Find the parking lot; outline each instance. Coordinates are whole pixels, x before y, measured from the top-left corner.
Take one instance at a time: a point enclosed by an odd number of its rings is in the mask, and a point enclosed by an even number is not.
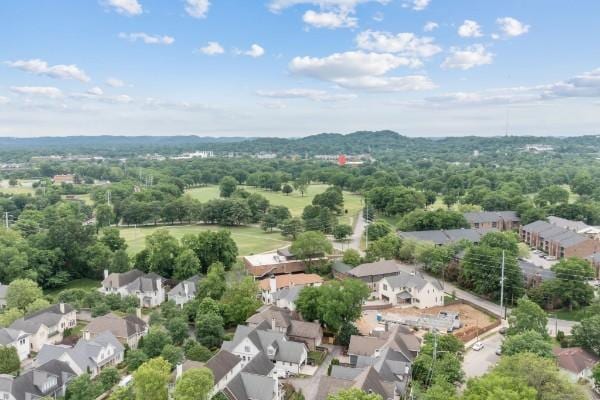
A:
[[[539,266],[545,269],[549,269],[558,262],[557,260],[553,260],[551,261],[541,257],[545,254],[543,253],[534,253],[534,251],[531,251],[528,256],[525,260],[537,266]]]

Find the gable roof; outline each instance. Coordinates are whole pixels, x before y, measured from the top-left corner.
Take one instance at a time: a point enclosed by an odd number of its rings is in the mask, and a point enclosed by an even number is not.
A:
[[[277,388],[274,379],[270,377],[245,372],[241,372],[234,377],[223,391],[229,400],[271,400],[275,397]]]
[[[487,233],[497,231],[497,229],[493,228],[486,229],[480,228],[476,228],[474,229],[460,229],[438,230],[414,231],[398,232],[398,235],[407,239],[414,239],[420,241],[425,241],[432,242],[437,245],[443,245],[457,242],[462,240],[466,240],[473,243],[479,243],[482,237]]]
[[[29,400],[33,398],[41,398],[49,394],[53,393],[69,380],[75,376],[75,372],[71,369],[67,363],[56,360],[51,360],[42,365],[24,372],[20,375],[16,377],[5,375],[0,375],[0,390],[8,392],[12,394],[16,400]],[[40,391],[40,387],[43,383],[38,380],[48,377],[52,376],[56,378],[57,384],[45,392]]]
[[[370,336],[366,336],[352,335],[351,338],[348,349],[348,354],[357,355],[368,356],[372,356],[375,352],[383,347],[386,343],[386,339],[375,337]]]
[[[554,348],[553,351],[558,360],[558,363],[561,368],[565,369],[577,374],[590,367],[590,369],[598,363],[600,359],[595,355],[580,347],[573,347],[569,348]]]
[[[29,336],[30,334],[23,331],[9,328],[0,328],[0,345],[5,346],[15,342],[20,339]]]
[[[591,228],[590,226],[586,224],[582,221],[576,221],[563,218],[554,216],[548,216],[547,219],[549,223],[563,228],[577,232]]]
[[[168,297],[175,296],[189,296],[194,297],[196,294],[198,288],[198,284],[201,279],[201,275],[195,275],[180,282],[168,292]],[[186,295],[185,287],[187,284],[187,293]]]
[[[109,331],[118,338],[127,338],[144,332],[147,328],[147,323],[141,319],[134,315],[129,315],[125,317],[121,317],[116,315],[111,312],[111,313],[93,319],[84,329],[84,331],[89,331],[93,336],[105,331]]]
[[[520,221],[520,219],[515,211],[484,211],[480,212],[467,212],[463,213],[466,220],[470,223],[487,223],[496,222],[500,220],[509,221]]]
[[[206,363],[206,367],[210,369],[213,372],[215,383],[218,382],[242,360],[237,356],[225,350],[220,350],[212,357]]]
[[[292,320],[290,327],[288,331],[288,335],[296,337],[315,339],[322,337],[322,329],[319,323],[313,322],[309,322],[296,320]]]
[[[283,308],[277,307],[273,305],[265,305],[259,308],[258,312],[249,317],[246,321],[246,323],[254,325],[258,325],[266,321],[270,327],[273,319],[275,319],[276,326],[287,330],[291,323],[292,316],[291,315],[291,311]]]
[[[361,264],[354,268],[349,271],[348,274],[355,277],[366,277],[371,276],[397,273],[401,270],[399,265],[396,261],[390,260],[385,260],[369,263]]]
[[[115,288],[119,288],[128,284],[132,282],[139,277],[143,275],[143,272],[137,269],[133,269],[123,273],[112,273],[107,276],[102,282],[103,287]]]
[[[61,304],[55,304],[46,308],[27,315],[14,321],[10,326],[11,329],[21,330],[33,334],[38,332],[39,328],[43,325],[50,327],[57,325],[60,321],[63,315],[67,314],[75,310],[70,304],[63,304],[63,309],[61,312]]]
[[[349,272],[353,267],[339,260],[335,260],[332,264],[332,270],[344,274]]]
[[[261,280],[259,282],[260,289],[264,291],[270,291],[270,280],[273,279],[276,281],[276,290],[291,287],[297,285],[307,285],[311,284],[322,283],[323,279],[319,275],[315,274],[310,274],[301,273],[297,274],[289,274],[279,275]]]
[[[428,282],[423,277],[420,273],[411,274],[401,271],[396,275],[383,278],[387,281],[390,286],[395,289],[398,288],[402,288],[406,287],[411,288],[415,288],[419,290],[426,286]],[[442,291],[441,285],[436,281],[431,281],[432,285],[438,289]]]

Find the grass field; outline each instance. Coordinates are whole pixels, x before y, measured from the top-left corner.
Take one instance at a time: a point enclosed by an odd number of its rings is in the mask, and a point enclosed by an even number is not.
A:
[[[162,228],[167,229],[171,235],[178,239],[189,233],[196,234],[202,231],[225,229],[230,230],[233,238],[238,246],[239,255],[247,255],[265,252],[289,245],[287,244],[291,243],[278,233],[266,233],[257,227],[231,227],[223,228],[218,226],[208,225],[183,225],[179,226],[130,228],[121,228],[121,235],[126,241],[128,245],[127,251],[131,255],[135,254],[145,247],[145,237]]]
[[[51,289],[45,290],[45,295],[50,296],[54,298],[57,294],[64,290],[69,289],[85,289],[83,290],[94,289],[100,287],[100,281],[89,279],[84,278],[82,279],[76,279],[69,282],[66,286],[59,288],[55,289]]]
[[[246,186],[239,186],[251,193],[259,193],[269,200],[272,205],[282,205],[288,207],[293,216],[300,216],[305,206],[310,205],[314,196],[325,191],[330,185],[318,184],[309,186],[304,196],[295,191],[288,195],[278,192],[273,192]],[[344,215],[340,217],[340,223],[350,224],[354,222],[354,218],[362,207],[362,196],[346,192],[344,192],[344,208],[348,211]],[[205,202],[219,197],[219,190],[218,186],[208,186],[204,187],[191,189],[186,192],[199,201]]]
[[[94,204],[93,200],[91,198],[90,194],[83,194],[81,195],[69,195],[72,199],[76,200],[80,200],[84,202],[86,205],[90,205],[93,206]],[[67,199],[67,195],[63,195],[61,196],[63,199]]]
[[[35,194],[35,189],[31,186],[34,181],[28,180],[19,180],[17,186],[10,186],[7,180],[0,180],[0,193],[11,194]]]

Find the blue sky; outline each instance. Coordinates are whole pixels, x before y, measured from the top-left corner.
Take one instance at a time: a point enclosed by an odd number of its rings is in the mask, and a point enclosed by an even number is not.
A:
[[[7,0],[0,2],[2,45],[0,49],[0,136],[91,135],[95,134],[237,136],[302,136],[322,132],[391,129],[410,136],[491,135],[505,134],[507,119],[510,134],[560,135],[597,134],[600,121],[600,31],[600,2],[544,0],[511,1],[417,0]]]

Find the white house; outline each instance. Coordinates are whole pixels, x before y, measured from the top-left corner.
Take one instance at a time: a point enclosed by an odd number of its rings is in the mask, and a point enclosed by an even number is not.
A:
[[[377,293],[379,298],[394,305],[410,305],[419,308],[427,308],[437,306],[442,306],[444,303],[444,293],[440,285],[436,282],[434,283],[426,280],[418,274],[399,272],[397,275],[384,277],[378,282]]]
[[[270,360],[275,364],[275,371],[279,377],[284,377],[300,374],[301,370],[306,364],[308,356],[308,351],[307,346],[303,343],[289,341],[285,334],[271,330],[269,324],[265,322],[253,328],[239,324],[232,340],[224,342],[221,348],[228,351],[242,359],[243,367],[261,352]]]
[[[127,344],[130,348],[134,349],[138,347],[139,340],[148,333],[148,324],[142,318],[141,313],[141,309],[137,308],[137,315],[130,315],[123,317],[118,316],[113,313],[109,313],[103,316],[97,317],[91,320],[89,324],[82,330],[83,337],[87,339],[92,339],[106,331],[110,331],[123,345]]]
[[[0,328],[0,346],[7,346],[14,347],[17,351],[20,361],[26,360],[29,356],[30,350],[30,334],[21,330],[17,330],[8,328]]]
[[[15,376],[4,374],[0,374],[0,398],[3,400],[21,400],[50,399],[62,398],[65,394],[68,382],[76,376],[74,372],[67,363],[56,360],[52,360],[44,364],[29,370],[25,371],[19,375]]]
[[[180,282],[167,293],[167,299],[175,302],[177,306],[182,306],[186,303],[194,299],[198,290],[198,286],[201,278],[198,274]]]
[[[23,331],[30,334],[30,346],[32,351],[38,352],[44,344],[53,344],[62,341],[63,337],[63,332],[67,329],[73,328],[77,325],[76,313],[75,309],[68,304],[60,303],[38,311],[16,320],[10,326],[11,329]]]
[[[108,366],[114,366],[124,361],[124,347],[111,332],[106,331],[91,339],[81,338],[74,347],[59,345],[46,345],[42,347],[36,358],[36,365],[41,365],[46,363],[51,360],[59,360],[67,363],[78,376],[84,373],[89,373],[91,377],[95,377],[102,369]]]
[[[107,270],[104,271],[105,278],[102,282],[102,286],[99,290],[104,294],[118,294],[123,297],[132,295],[138,297],[141,307],[150,308],[157,307],[165,301],[165,291],[163,285],[163,278],[154,273],[144,273],[136,269],[123,273],[113,273],[109,274]]]
[[[572,347],[570,348],[557,348],[553,349],[559,367],[569,378],[572,382],[576,382],[582,379],[590,381],[593,381],[592,372],[593,368],[600,360],[597,356],[580,347]]]

